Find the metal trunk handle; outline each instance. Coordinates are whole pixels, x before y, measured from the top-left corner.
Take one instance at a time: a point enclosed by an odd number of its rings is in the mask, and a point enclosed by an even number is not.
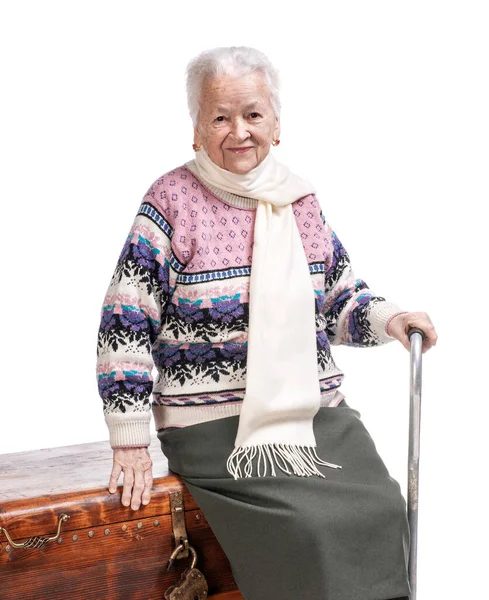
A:
[[[32,537],[28,538],[25,542],[19,544],[13,541],[8,533],[6,529],[0,526],[0,533],[4,533],[10,545],[14,548],[40,548],[49,542],[56,541],[59,537],[61,532],[61,528],[62,524],[70,518],[68,514],[62,513],[59,517],[57,532],[54,536],[46,538],[37,536]]]

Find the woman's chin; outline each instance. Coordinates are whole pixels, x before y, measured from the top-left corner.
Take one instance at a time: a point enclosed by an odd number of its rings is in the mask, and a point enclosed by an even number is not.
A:
[[[229,171],[236,174],[245,174],[255,168],[259,164],[256,155],[251,156],[243,155],[233,155],[226,160],[225,168]]]

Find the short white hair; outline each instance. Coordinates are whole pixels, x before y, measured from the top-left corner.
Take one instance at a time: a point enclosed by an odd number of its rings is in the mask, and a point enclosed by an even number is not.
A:
[[[187,78],[186,82],[187,92],[187,98],[190,115],[194,126],[198,125],[199,113],[199,102],[202,88],[205,80],[212,77],[231,76],[241,76],[256,72],[261,72],[269,89],[271,103],[277,118],[280,114],[279,81],[279,73],[265,54],[254,48],[243,46],[233,47],[220,47],[204,51],[189,62],[187,69]]]

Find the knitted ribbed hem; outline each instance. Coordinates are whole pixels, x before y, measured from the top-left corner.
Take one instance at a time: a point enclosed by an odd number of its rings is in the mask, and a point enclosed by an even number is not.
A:
[[[403,311],[399,306],[394,303],[386,301],[375,303],[370,314],[370,322],[373,330],[379,338],[380,343],[387,343],[395,339],[387,333],[387,325],[394,316],[408,312],[409,311]]]
[[[109,429],[110,441],[110,445],[112,448],[149,446],[151,442],[150,426],[151,416],[151,412],[134,413],[110,413],[105,415],[105,420]]]
[[[252,210],[256,210],[259,201],[255,199],[239,196],[221,189],[206,182],[202,181],[198,174],[197,168],[194,160],[191,160],[183,166],[186,168],[196,177],[203,187],[210,191],[214,196],[235,207]]]
[[[222,418],[239,415],[240,413],[242,401],[213,404],[179,406],[157,405],[153,404],[152,408],[155,425],[156,430],[169,427],[183,427]]]
[[[156,430],[172,427],[184,427],[226,417],[239,415],[241,410],[242,400],[241,401],[202,405],[180,406],[159,405],[153,404],[152,408],[155,425]],[[345,396],[337,389],[333,389],[321,395],[320,406],[326,406],[335,407],[342,401]]]

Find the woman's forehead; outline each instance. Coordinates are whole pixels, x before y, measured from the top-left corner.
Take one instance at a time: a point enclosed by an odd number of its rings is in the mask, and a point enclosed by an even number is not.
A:
[[[246,111],[250,111],[262,107],[264,103],[264,99],[260,100],[255,100],[243,105],[240,105],[240,108]],[[213,105],[213,108],[220,110],[225,110],[229,109],[231,104],[234,105],[234,102],[230,102],[226,103],[217,103]]]
[[[238,104],[244,109],[252,109],[269,102],[270,92],[262,74],[258,73],[252,73],[238,77],[232,77],[228,76],[214,77],[205,81],[202,90],[201,102],[204,109],[206,105],[212,105],[212,108],[220,108],[225,109]]]

